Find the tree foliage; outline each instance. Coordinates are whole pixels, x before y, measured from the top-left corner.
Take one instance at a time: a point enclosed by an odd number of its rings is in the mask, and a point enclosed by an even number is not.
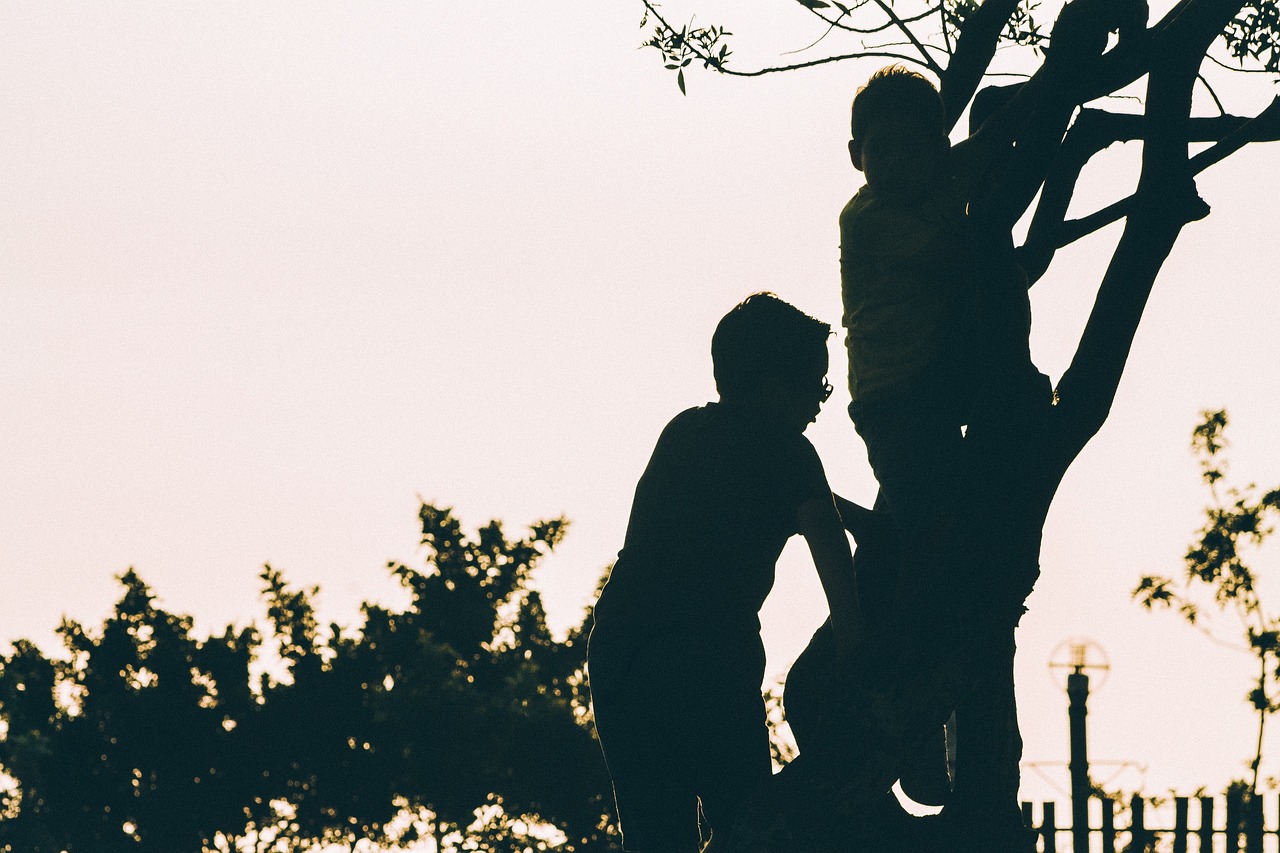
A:
[[[423,503],[420,514],[426,567],[388,566],[410,595],[402,610],[366,602],[359,630],[320,625],[313,601],[318,590],[294,588],[270,565],[260,574],[268,627],[231,628],[205,639],[193,637],[191,617],[167,612],[132,568],[120,577],[123,593],[113,612],[97,630],[67,620],[62,626],[63,656],[51,657],[23,639],[0,662],[0,769],[8,782],[0,807],[0,849],[12,853],[216,850],[295,851],[333,844],[403,845],[431,835],[441,851],[614,850],[608,778],[591,730],[583,680],[585,637],[581,624],[561,640],[551,634],[531,574],[565,534],[564,519],[537,523],[521,538],[508,538],[497,521],[468,536],[450,510]]]
[[[1280,516],[1280,487],[1263,492],[1253,483],[1244,487],[1224,486],[1228,465],[1225,458],[1227,413],[1222,410],[1203,412],[1204,421],[1193,430],[1192,447],[1213,500],[1205,510],[1206,521],[1187,552],[1182,577],[1177,579],[1160,575],[1144,575],[1132,595],[1148,610],[1169,609],[1178,612],[1187,622],[1220,640],[1203,614],[1206,606],[1233,614],[1258,667],[1258,677],[1246,698],[1258,715],[1258,734],[1255,754],[1250,764],[1252,775],[1249,791],[1256,792],[1266,719],[1280,708],[1280,614],[1270,615],[1261,601],[1255,570],[1245,561],[1274,531],[1273,521]]]

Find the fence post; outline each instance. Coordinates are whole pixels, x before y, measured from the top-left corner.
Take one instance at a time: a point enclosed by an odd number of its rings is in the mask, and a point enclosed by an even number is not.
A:
[[[1041,834],[1044,841],[1044,853],[1056,853],[1056,807],[1054,802],[1043,802],[1042,807],[1042,817]]]
[[[1100,797],[1101,811],[1101,823],[1102,853],[1115,853],[1115,829],[1114,825],[1115,811],[1115,801],[1109,796]]]
[[[1210,797],[1199,797],[1199,811],[1200,819],[1198,832],[1200,853],[1212,853],[1214,830],[1214,800]]]
[[[1248,853],[1263,853],[1263,822],[1262,795],[1254,791],[1251,795],[1247,806],[1245,818],[1245,848]]]
[[[1140,795],[1134,795],[1131,800],[1131,818],[1130,831],[1131,835],[1129,849],[1136,851],[1143,851],[1149,839],[1145,824],[1144,808],[1145,804]]]
[[[1188,797],[1175,797],[1175,818],[1173,848],[1173,853],[1187,853],[1188,847],[1187,839],[1189,830],[1188,819]]]
[[[1238,853],[1239,847],[1239,835],[1241,819],[1240,813],[1242,804],[1241,791],[1237,789],[1228,791],[1226,799],[1225,842],[1225,853]]]

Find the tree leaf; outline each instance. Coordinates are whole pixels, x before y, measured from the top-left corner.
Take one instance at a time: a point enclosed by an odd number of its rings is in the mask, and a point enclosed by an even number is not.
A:
[[[683,69],[678,71],[677,80],[678,86],[683,96],[687,94],[683,70]]]

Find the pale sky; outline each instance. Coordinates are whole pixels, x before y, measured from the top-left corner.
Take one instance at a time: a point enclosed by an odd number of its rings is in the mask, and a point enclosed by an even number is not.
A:
[[[118,596],[113,576],[134,565],[170,609],[194,614],[201,632],[262,618],[256,575],[268,560],[296,584],[320,584],[322,616],[351,624],[362,599],[396,601],[384,562],[417,560],[417,497],[454,507],[469,528],[500,517],[514,534],[539,517],[568,515],[570,536],[537,577],[559,628],[579,621],[599,575],[620,548],[632,491],[662,425],[679,410],[713,399],[708,342],[717,319],[746,294],[765,288],[838,325],[837,211],[861,183],[845,155],[848,98],[880,60],[748,81],[691,73],[687,98],[640,39],[640,2],[307,4],[243,2],[202,5],[129,2],[0,4],[0,559],[11,605],[0,618],[0,642],[28,636],[50,651],[62,615],[97,625]],[[1113,669],[1090,705],[1091,757],[1146,765],[1111,782],[1156,793],[1221,788],[1251,756],[1250,657],[1215,645],[1169,615],[1146,615],[1128,596],[1142,572],[1177,573],[1207,497],[1187,445],[1201,408],[1229,408],[1233,469],[1241,480],[1280,486],[1276,268],[1280,146],[1252,148],[1205,174],[1199,185],[1214,214],[1188,227],[1159,280],[1109,423],[1068,474],[1046,528],[1042,577],[1019,634],[1019,698],[1028,762],[1066,760],[1066,699],[1044,664],[1067,636],[1090,636],[1105,648]],[[1065,251],[1034,292],[1036,360],[1056,379],[1067,364],[1115,237],[1114,227]],[[825,614],[820,591],[802,546],[789,547],[764,618],[770,672],[781,675]],[[841,338],[831,339],[835,395],[809,433],[837,491],[870,502],[875,485],[844,409]],[[816,35],[802,8],[754,6],[754,16],[718,2],[696,4],[705,22],[730,25],[741,64],[808,44]],[[1077,199],[1080,213],[1127,193],[1134,159],[1123,150],[1105,160]],[[1025,771],[1024,796],[1065,799],[1065,768]],[[1275,88],[1259,78],[1222,84],[1243,108],[1259,108]],[[1280,543],[1258,559],[1272,607],[1280,610]],[[1280,774],[1280,726],[1272,726],[1265,771]]]

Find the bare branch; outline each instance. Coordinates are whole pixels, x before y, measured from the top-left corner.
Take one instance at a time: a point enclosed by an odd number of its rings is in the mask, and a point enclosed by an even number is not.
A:
[[[925,47],[917,38],[905,21],[896,14],[887,0],[874,0],[888,18],[905,36],[921,55],[924,65],[936,75],[941,77],[943,70],[930,55]]]
[[[883,50],[889,48],[903,47],[912,43],[903,41],[887,41],[863,46],[869,50]],[[943,47],[926,42],[919,42],[920,46],[926,51],[932,51],[941,54],[946,55],[946,49]]]
[[[837,24],[820,15],[817,11],[811,9],[815,16],[829,24],[826,30],[812,42],[804,47],[789,51],[783,52],[783,55],[791,55],[801,53],[809,50],[816,46],[826,39],[837,28]]]
[[[1080,175],[1090,158],[1116,141],[1113,133],[1108,133],[1104,127],[1110,114],[1095,110],[1082,110],[1068,132],[1047,176],[1024,243],[1018,250],[1019,262],[1027,276],[1029,286],[1037,281],[1049,267],[1058,246],[1055,240],[1065,218]]]
[[[1199,74],[1197,79],[1206,90],[1216,106],[1220,116],[1228,114],[1221,100],[1212,86],[1203,74]]]
[[[947,24],[947,17],[946,8],[944,3],[939,3],[935,10],[939,16],[939,28],[942,34],[946,51],[948,55],[953,56],[955,48]]]
[[[1243,121],[1236,128],[1220,138],[1216,144],[1192,157],[1189,162],[1193,173],[1198,173],[1209,166],[1218,162],[1251,142],[1280,141],[1280,96],[1277,96],[1263,111],[1253,118]],[[1193,126],[1198,125],[1208,120],[1193,121]],[[1229,116],[1222,116],[1219,120],[1233,118]]]
[[[941,78],[941,90],[948,130],[953,127],[979,86],[992,60],[1005,27],[1017,9],[1019,0],[985,0],[968,18],[956,44],[952,58]]]
[[[1140,201],[1134,208],[1104,276],[1073,360],[1058,386],[1056,445],[1053,450],[1062,472],[1105,421],[1125,367],[1136,331],[1156,278],[1185,224],[1207,213],[1207,207],[1196,193],[1187,156],[1192,96],[1201,60],[1211,43],[1243,5],[1244,0],[1189,0],[1171,25],[1159,37],[1149,78],[1143,159],[1137,194]]]
[[[1085,84],[1082,103],[1105,97],[1135,82],[1149,71],[1151,62],[1151,45],[1176,22],[1184,10],[1192,4],[1195,0],[1180,0],[1177,4],[1149,29],[1145,38],[1132,38],[1105,54],[1092,80]]]
[[[1083,102],[1083,91],[1088,80],[1097,73],[1106,48],[1108,31],[1121,30],[1120,48],[1134,41],[1145,42],[1146,4],[1137,0],[1074,0],[1065,6],[1054,24],[1051,43],[1044,66],[1001,113],[1019,118],[1015,147],[997,184],[981,200],[984,219],[1003,231],[1010,230],[1034,200],[1046,178],[1055,168],[1055,163],[1077,105]],[[1006,118],[1002,123],[1012,129],[1015,124]],[[1031,104],[1028,113],[1023,102]]]
[[[893,20],[889,20],[875,27],[865,28],[856,27],[842,22],[848,16],[871,0],[864,0],[851,8],[841,11],[840,15],[833,19],[822,14],[818,9],[802,4],[814,15],[834,29],[839,29],[846,32],[863,35],[875,34],[895,27],[899,24]],[[922,13],[900,19],[903,23],[910,24],[923,20],[943,8],[940,3],[939,7],[931,8]]]
[[[1242,66],[1233,66],[1223,62],[1212,55],[1206,55],[1206,59],[1222,68],[1230,71],[1234,73],[1257,74],[1274,74],[1275,72],[1268,69],[1260,68],[1245,68]]]
[[[1251,119],[1228,115],[1211,118],[1191,119],[1192,132],[1189,142],[1217,141],[1215,145],[1190,158],[1188,162],[1192,174],[1196,175],[1234,153],[1249,143],[1280,141],[1280,97],[1276,97],[1267,108]],[[1137,202],[1136,193],[1083,217],[1064,222],[1057,228],[1051,241],[1053,249],[1061,248],[1130,214]],[[1141,131],[1136,122],[1129,123],[1131,131],[1117,137],[1112,141],[1126,141],[1141,138]]]
[[[886,51],[858,51],[853,53],[828,56],[818,59],[789,65],[764,67],[750,71],[742,71],[720,66],[716,70],[727,75],[741,77],[756,77],[774,73],[790,71],[814,67],[831,63],[862,58],[880,58],[929,67],[917,57]]]

